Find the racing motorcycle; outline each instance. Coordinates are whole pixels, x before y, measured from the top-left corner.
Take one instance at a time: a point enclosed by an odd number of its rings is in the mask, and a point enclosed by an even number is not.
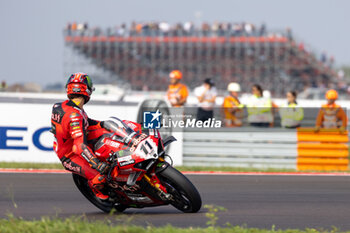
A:
[[[109,200],[103,201],[95,196],[89,186],[87,180],[83,177],[73,173],[73,180],[80,191],[90,202],[103,211],[108,213],[114,210],[118,212],[122,212],[128,208],[140,208],[157,206],[170,204],[179,210],[188,213],[198,212],[200,210],[202,203],[200,195],[194,185],[184,175],[169,164],[165,159],[168,155],[165,153],[165,149],[168,145],[176,140],[172,135],[163,140],[157,129],[142,129],[141,124],[112,117],[108,120],[104,122],[104,129],[97,130],[88,133],[88,141],[93,146],[96,156],[102,161],[108,162],[111,168],[106,176],[107,183],[101,191],[109,196]]]

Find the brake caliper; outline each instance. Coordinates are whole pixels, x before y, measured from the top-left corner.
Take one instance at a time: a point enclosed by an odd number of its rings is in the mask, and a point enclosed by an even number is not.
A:
[[[173,199],[171,194],[167,193],[167,191],[165,187],[161,184],[159,179],[158,178],[154,173],[151,177],[151,178],[147,175],[145,174],[144,176],[147,182],[152,186],[159,191],[160,197],[165,200],[171,200]]]

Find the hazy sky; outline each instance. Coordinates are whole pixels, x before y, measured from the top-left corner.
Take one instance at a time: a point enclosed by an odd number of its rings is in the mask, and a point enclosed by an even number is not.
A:
[[[139,21],[156,20],[163,20],[173,22],[195,21],[195,11],[202,11],[202,21],[215,22],[213,21],[250,22],[260,25],[264,21],[268,28],[283,29],[289,26],[297,36],[320,52],[325,51],[329,54],[334,56],[338,65],[345,64],[350,64],[350,31],[349,27],[350,17],[349,11],[350,7],[350,0],[292,0],[288,1],[278,0],[233,0],[229,1],[217,0],[183,0],[169,1],[159,0],[153,1],[119,0],[4,0],[0,0],[0,28],[1,32],[0,51],[0,81],[5,80],[10,84],[18,82],[37,82],[44,85],[49,83],[62,82],[67,79],[63,75],[63,57],[64,45],[62,31],[66,24],[73,21],[86,22],[91,26],[109,27],[124,22],[129,23],[133,20]]]

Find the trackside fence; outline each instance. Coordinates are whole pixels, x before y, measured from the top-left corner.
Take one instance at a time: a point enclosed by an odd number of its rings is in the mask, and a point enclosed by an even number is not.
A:
[[[190,166],[223,166],[240,167],[263,168],[275,168],[296,169],[297,151],[297,135],[295,130],[262,129],[242,128],[237,129],[227,129],[227,131],[218,132],[210,131],[197,131],[185,130],[183,137],[183,164]]]
[[[322,130],[319,132],[315,133],[312,128],[303,128],[296,130],[239,128],[218,132],[207,130],[206,131],[185,129],[183,136],[183,164],[187,166],[225,166],[251,168],[273,168],[323,171],[344,171],[348,170],[349,163],[348,140],[348,132],[328,131]]]

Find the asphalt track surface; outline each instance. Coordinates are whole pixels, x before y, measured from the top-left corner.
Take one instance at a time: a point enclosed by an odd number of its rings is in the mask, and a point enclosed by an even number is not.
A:
[[[218,213],[218,224],[222,226],[226,223],[244,226],[270,229],[274,224],[277,229],[297,228],[302,229],[309,228],[330,229],[334,226],[341,230],[350,230],[350,176],[292,176],[227,175],[186,175],[195,184],[202,196],[203,204],[212,204],[225,207],[228,211]],[[74,185],[70,174],[14,174],[0,173],[0,217],[5,219],[8,212],[26,219],[39,219],[43,216],[58,216],[63,218],[73,216],[80,216],[84,214],[91,220],[102,220],[107,218],[118,224],[122,221],[130,221],[135,224],[145,226],[149,225],[158,226],[169,224],[180,227],[206,227],[207,219],[205,215],[207,211],[203,207],[199,213],[191,214],[185,214],[170,206],[139,209],[127,209],[125,213],[112,216],[103,213],[91,204],[82,196]]]

